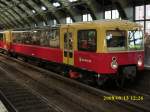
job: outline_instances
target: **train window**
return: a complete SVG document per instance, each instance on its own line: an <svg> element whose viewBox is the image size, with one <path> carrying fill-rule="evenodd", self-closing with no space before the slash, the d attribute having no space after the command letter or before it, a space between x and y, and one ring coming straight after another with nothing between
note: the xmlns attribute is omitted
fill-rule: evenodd
<svg viewBox="0 0 150 112"><path fill-rule="evenodd" d="M13 31L12 36L13 43L23 43L23 39L24 40L22 36L21 37L22 32L14 32Z"/></svg>
<svg viewBox="0 0 150 112"><path fill-rule="evenodd" d="M133 31L128 31L128 42L129 40L128 44L129 42L128 48L129 46L129 50L139 50L143 49L143 43L144 45L143 40L143 32L141 31L131 30Z"/></svg>
<svg viewBox="0 0 150 112"><path fill-rule="evenodd" d="M3 33L0 33L0 41L4 40L3 39Z"/></svg>
<svg viewBox="0 0 150 112"><path fill-rule="evenodd" d="M31 42L33 45L37 45L45 47L49 47L49 30L46 29L42 30L44 29L37 29L39 30L35 30L32 32L32 36L30 37L32 37Z"/></svg>
<svg viewBox="0 0 150 112"><path fill-rule="evenodd" d="M35 45L40 45L40 37L39 39L40 32L35 30L36 31L32 31L31 36L32 34L32 44Z"/></svg>
<svg viewBox="0 0 150 112"><path fill-rule="evenodd" d="M60 46L60 42L59 29L52 29L51 32L49 32L48 36L49 34L49 46L53 48L59 48Z"/></svg>
<svg viewBox="0 0 150 112"><path fill-rule="evenodd" d="M23 38L22 43L28 44L32 44L32 36L30 32L22 32L21 37L22 40Z"/></svg>
<svg viewBox="0 0 150 112"><path fill-rule="evenodd" d="M67 49L72 50L73 48L73 40L72 33L68 32L69 33L65 33L64 36L64 48ZM67 36L68 36L68 37L67 38Z"/></svg>
<svg viewBox="0 0 150 112"><path fill-rule="evenodd" d="M15 43L16 43L16 35L15 37L14 33L12 33L12 42Z"/></svg>
<svg viewBox="0 0 150 112"><path fill-rule="evenodd" d="M125 50L126 46L126 40L125 31L117 30L108 30L110 31L106 31L106 39L108 50L112 51L111 50L113 51L114 50Z"/></svg>
<svg viewBox="0 0 150 112"><path fill-rule="evenodd" d="M41 30L36 30L32 32L32 44L35 45L45 46L44 38L45 32L44 32Z"/></svg>
<svg viewBox="0 0 150 112"><path fill-rule="evenodd" d="M78 50L85 51L90 51L95 52L96 50L97 37L97 33L96 30L92 29L90 30L79 30L78 33Z"/></svg>
<svg viewBox="0 0 150 112"><path fill-rule="evenodd" d="M40 33L39 37L40 45L46 47L50 46L49 45L49 39L48 35L49 31L47 30L41 30Z"/></svg>
<svg viewBox="0 0 150 112"><path fill-rule="evenodd" d="M31 32L25 31L13 32L12 36L13 38L13 43L19 43L31 45L37 45L47 47L58 48L59 46L59 30L54 29L56 30L43 29L45 30L41 29L38 29L36 30L31 31L33 32L29 31Z"/></svg>

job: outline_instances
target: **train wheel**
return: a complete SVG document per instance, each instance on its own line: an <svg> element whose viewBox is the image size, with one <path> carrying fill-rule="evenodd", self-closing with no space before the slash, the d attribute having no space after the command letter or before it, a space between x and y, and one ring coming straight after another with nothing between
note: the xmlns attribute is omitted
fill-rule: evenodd
<svg viewBox="0 0 150 112"><path fill-rule="evenodd" d="M126 79L124 75L123 74L119 76L118 76L115 80L117 87L122 87L120 88L124 87L125 82L125 78Z"/></svg>
<svg viewBox="0 0 150 112"><path fill-rule="evenodd" d="M12 54L13 59L14 58L18 58L17 54L13 53Z"/></svg>
<svg viewBox="0 0 150 112"><path fill-rule="evenodd" d="M1 50L0 53L4 54L4 50Z"/></svg>
<svg viewBox="0 0 150 112"><path fill-rule="evenodd" d="M126 66L128 67L124 67L120 69L117 75L118 76L116 80L116 83L118 87L124 87L126 79L128 82L128 84L134 82L134 80L136 76L137 73L136 66Z"/></svg>
<svg viewBox="0 0 150 112"><path fill-rule="evenodd" d="M68 77L69 77L69 67L65 66L62 71L63 76Z"/></svg>
<svg viewBox="0 0 150 112"><path fill-rule="evenodd" d="M105 81L101 80L98 80L96 81L98 86L100 87L104 85Z"/></svg>
<svg viewBox="0 0 150 112"><path fill-rule="evenodd" d="M28 62L28 61L27 57L22 57L22 58L24 62Z"/></svg>
<svg viewBox="0 0 150 112"><path fill-rule="evenodd" d="M97 74L96 82L99 87L102 87L104 84L108 79L108 77L102 76L104 75Z"/></svg>

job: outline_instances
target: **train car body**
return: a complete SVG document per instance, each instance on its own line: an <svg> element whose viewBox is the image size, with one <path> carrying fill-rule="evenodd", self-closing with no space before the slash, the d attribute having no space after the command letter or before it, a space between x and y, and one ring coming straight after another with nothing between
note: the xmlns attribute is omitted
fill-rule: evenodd
<svg viewBox="0 0 150 112"><path fill-rule="evenodd" d="M3 31L5 32L0 32L0 49L4 51L9 51L10 49L10 45L12 40L11 39L11 32L9 31Z"/></svg>
<svg viewBox="0 0 150 112"><path fill-rule="evenodd" d="M66 25L62 25L57 28L49 30L48 29L44 30L24 31L8 31L4 33L7 35L8 40L7 41L7 47L10 53L21 54L26 56L33 57L60 64L64 64L64 66L70 66L71 68L75 68L95 73L98 78L105 76L110 75L110 74L115 76L122 68L122 74L129 74L131 75L135 73L139 70L143 70L144 66L144 54L143 33L140 25L135 23L123 20L103 20L101 21L86 22L80 23L75 23ZM5 42L0 41L0 47L5 49L3 45ZM11 32L11 35L9 34L6 33Z"/></svg>

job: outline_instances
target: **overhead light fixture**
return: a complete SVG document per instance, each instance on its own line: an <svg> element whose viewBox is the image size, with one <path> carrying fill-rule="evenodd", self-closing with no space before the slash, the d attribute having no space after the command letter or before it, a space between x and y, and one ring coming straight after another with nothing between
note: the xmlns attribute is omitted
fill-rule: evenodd
<svg viewBox="0 0 150 112"><path fill-rule="evenodd" d="M47 9L45 8L47 7L43 6L40 8L44 11Z"/></svg>
<svg viewBox="0 0 150 112"><path fill-rule="evenodd" d="M57 22L54 18L53 23L54 26L55 24L56 26Z"/></svg>
<svg viewBox="0 0 150 112"><path fill-rule="evenodd" d="M44 20L43 22L43 26L46 26L46 22Z"/></svg>
<svg viewBox="0 0 150 112"><path fill-rule="evenodd" d="M69 0L69 2L76 2L78 0Z"/></svg>
<svg viewBox="0 0 150 112"><path fill-rule="evenodd" d="M37 24L34 24L34 27L37 27Z"/></svg>
<svg viewBox="0 0 150 112"><path fill-rule="evenodd" d="M60 3L58 2L54 2L53 5L55 7L60 7Z"/></svg>
<svg viewBox="0 0 150 112"><path fill-rule="evenodd" d="M34 13L36 13L36 11L34 10L31 11Z"/></svg>

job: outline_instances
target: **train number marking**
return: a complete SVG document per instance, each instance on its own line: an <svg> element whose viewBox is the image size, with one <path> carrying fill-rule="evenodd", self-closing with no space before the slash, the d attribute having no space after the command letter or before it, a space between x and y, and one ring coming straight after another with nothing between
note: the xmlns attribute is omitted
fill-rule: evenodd
<svg viewBox="0 0 150 112"><path fill-rule="evenodd" d="M79 61L82 62L91 63L93 61L91 59L81 58L80 56Z"/></svg>

